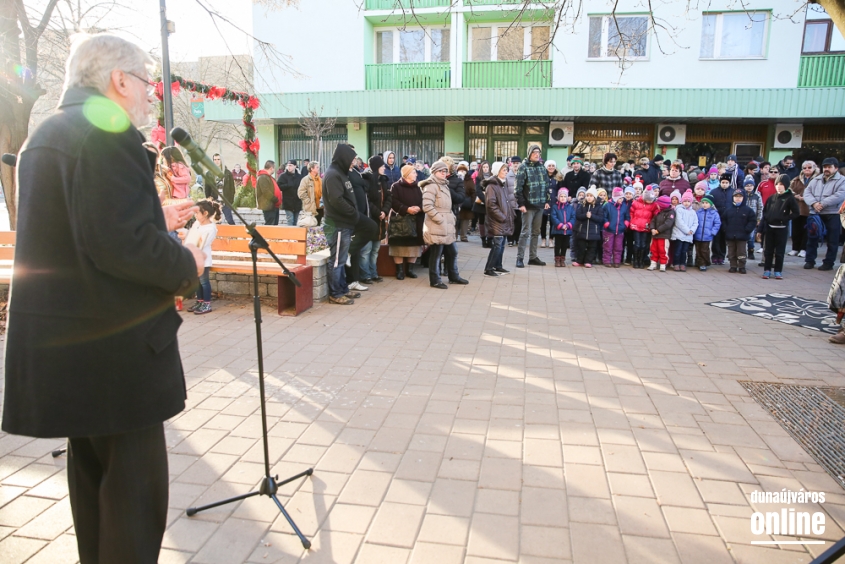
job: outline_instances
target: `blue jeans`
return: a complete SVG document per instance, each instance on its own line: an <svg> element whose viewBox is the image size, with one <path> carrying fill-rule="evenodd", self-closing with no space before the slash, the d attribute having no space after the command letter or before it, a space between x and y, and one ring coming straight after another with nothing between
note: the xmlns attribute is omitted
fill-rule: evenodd
<svg viewBox="0 0 845 564"><path fill-rule="evenodd" d="M349 290L345 274L345 268L352 236L352 228L337 228L331 220L324 221L324 231L330 251L330 260L327 266L327 274L329 289L329 293L331 297L338 298L348 293Z"/></svg>
<svg viewBox="0 0 845 564"><path fill-rule="evenodd" d="M210 283L209 276L210 267L205 267L203 274L199 278L199 287L197 291L197 300L207 302L211 302L211 287Z"/></svg>
<svg viewBox="0 0 845 564"><path fill-rule="evenodd" d="M840 233L841 229L840 218L838 214L818 214L826 228L827 232L825 237L827 246L826 254L822 264L832 267L835 263L839 242ZM818 247L821 242L819 238L810 238L808 237L806 241L806 253L805 262L814 266L818 253Z"/></svg>
<svg viewBox="0 0 845 564"><path fill-rule="evenodd" d="M378 278L377 267L377 261L381 244L381 241L371 241L363 247L360 254L361 258L361 262L360 269L362 278L372 280Z"/></svg>
<svg viewBox="0 0 845 564"><path fill-rule="evenodd" d="M232 210L228 205L224 204L222 210L223 215L228 225L235 225L234 217Z"/></svg>
<svg viewBox="0 0 845 564"><path fill-rule="evenodd" d="M687 260L687 254L689 250L691 243L687 241L675 240L675 247L674 251L673 264L677 266L686 266Z"/></svg>
<svg viewBox="0 0 845 564"><path fill-rule="evenodd" d="M293 211L285 210L283 210L285 214L287 226L296 226L296 223L297 219Z"/></svg>
<svg viewBox="0 0 845 564"><path fill-rule="evenodd" d="M497 268L502 269L503 254L505 249L505 236L494 236L492 246L489 252L487 262L485 267L485 271L493 270Z"/></svg>

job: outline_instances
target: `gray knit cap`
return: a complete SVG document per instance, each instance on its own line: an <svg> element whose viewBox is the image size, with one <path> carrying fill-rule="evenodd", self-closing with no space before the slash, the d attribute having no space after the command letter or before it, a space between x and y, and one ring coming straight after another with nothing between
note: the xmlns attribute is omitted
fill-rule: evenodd
<svg viewBox="0 0 845 564"><path fill-rule="evenodd" d="M447 164L440 160L439 160L432 164L431 169L430 169L432 174L440 170L444 170L448 171L449 168Z"/></svg>

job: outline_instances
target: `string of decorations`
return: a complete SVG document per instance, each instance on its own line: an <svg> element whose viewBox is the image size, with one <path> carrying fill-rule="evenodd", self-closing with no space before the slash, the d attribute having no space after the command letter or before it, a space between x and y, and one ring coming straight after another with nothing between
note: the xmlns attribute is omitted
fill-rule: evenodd
<svg viewBox="0 0 845 564"><path fill-rule="evenodd" d="M176 75L171 75L171 91L174 97L179 95L182 89L201 94L209 100L220 99L229 102L237 102L244 110L242 119L244 127L244 137L239 143L240 148L244 151L246 159L247 176L242 184L256 187L257 161L260 144L253 121L254 111L260 107L258 98L247 93L185 79ZM164 108L163 104L164 88L163 81L159 80L155 84L155 94L159 101L158 114L158 123L151 133L151 140L164 146L166 137L164 127Z"/></svg>

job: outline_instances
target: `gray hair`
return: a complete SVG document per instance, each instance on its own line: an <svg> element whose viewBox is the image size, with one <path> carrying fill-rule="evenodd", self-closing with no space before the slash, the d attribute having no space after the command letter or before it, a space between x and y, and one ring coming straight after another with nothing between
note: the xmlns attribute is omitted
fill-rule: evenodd
<svg viewBox="0 0 845 564"><path fill-rule="evenodd" d="M320 163L316 161L310 161L307 166L308 171L310 171L320 166Z"/></svg>
<svg viewBox="0 0 845 564"><path fill-rule="evenodd" d="M812 165L813 169L813 174L817 174L820 170L818 166L815 162L811 160L808 160L803 162L802 167L808 165Z"/></svg>
<svg viewBox="0 0 845 564"><path fill-rule="evenodd" d="M135 73L142 77L147 73L147 68L154 65L153 59L137 45L115 35L104 33L92 35L83 33L74 35L66 65L65 90L77 87L95 88L104 95L108 89L112 71L117 70Z"/></svg>

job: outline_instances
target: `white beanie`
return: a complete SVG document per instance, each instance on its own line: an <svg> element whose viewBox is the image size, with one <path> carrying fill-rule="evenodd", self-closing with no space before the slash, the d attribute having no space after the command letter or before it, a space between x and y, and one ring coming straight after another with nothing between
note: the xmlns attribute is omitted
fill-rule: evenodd
<svg viewBox="0 0 845 564"><path fill-rule="evenodd" d="M493 163L491 170L492 174L497 177L502 167L506 165L504 164L506 163L499 161Z"/></svg>
<svg viewBox="0 0 845 564"><path fill-rule="evenodd" d="M549 160L545 161L545 165L548 169L549 166L551 166L554 168L556 168L556 162L553 160Z"/></svg>

